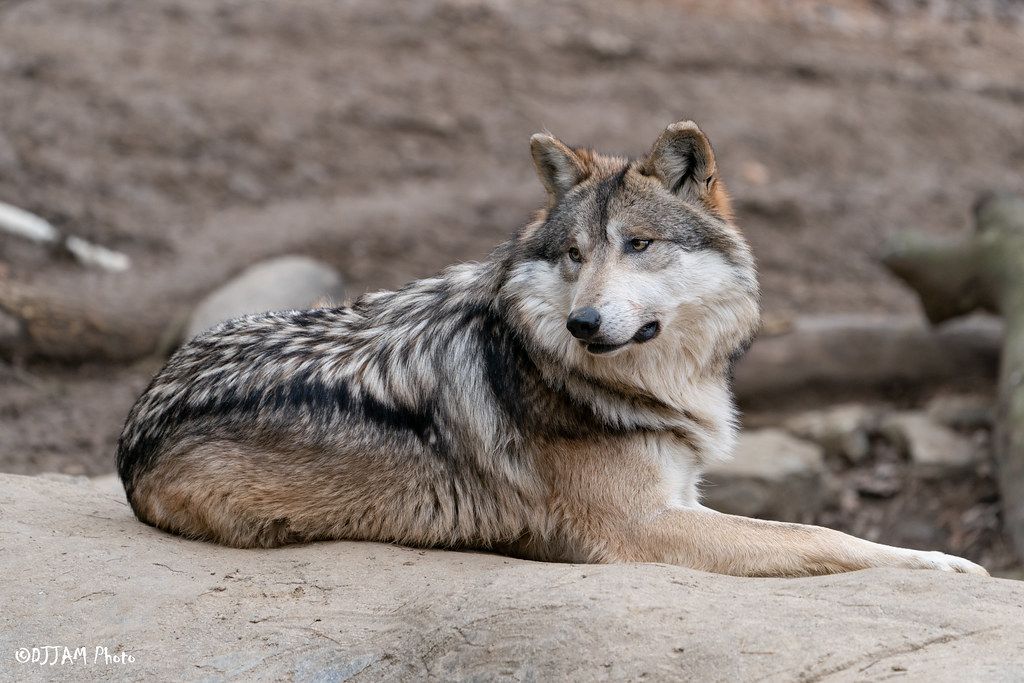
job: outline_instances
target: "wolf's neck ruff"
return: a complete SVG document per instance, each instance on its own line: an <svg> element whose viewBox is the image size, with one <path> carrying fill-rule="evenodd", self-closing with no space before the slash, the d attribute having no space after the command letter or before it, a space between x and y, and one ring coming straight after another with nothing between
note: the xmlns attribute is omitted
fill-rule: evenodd
<svg viewBox="0 0 1024 683"><path fill-rule="evenodd" d="M549 392L560 397L561 403L587 409L570 422L580 426L575 435L585 439L588 430L607 433L638 432L666 432L682 438L698 459L708 461L728 456L735 442L736 419L729 384L729 354L744 346L751 333L739 334L734 344L712 345L714 353L710 354L685 347L688 339L669 333L658 348L638 347L613 358L595 357L564 334L564 314L527 293L537 284L529 268L517 273L515 264L509 263L499 296L507 329L519 331L529 362Z"/></svg>

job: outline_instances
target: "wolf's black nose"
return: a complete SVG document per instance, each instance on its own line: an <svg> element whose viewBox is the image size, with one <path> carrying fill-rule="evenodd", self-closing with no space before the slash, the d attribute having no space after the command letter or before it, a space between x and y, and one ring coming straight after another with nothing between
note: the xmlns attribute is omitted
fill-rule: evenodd
<svg viewBox="0 0 1024 683"><path fill-rule="evenodd" d="M597 309L590 307L583 307L571 312L567 321L567 327L571 334L578 339L586 340L591 338L599 330L601 319L600 314Z"/></svg>

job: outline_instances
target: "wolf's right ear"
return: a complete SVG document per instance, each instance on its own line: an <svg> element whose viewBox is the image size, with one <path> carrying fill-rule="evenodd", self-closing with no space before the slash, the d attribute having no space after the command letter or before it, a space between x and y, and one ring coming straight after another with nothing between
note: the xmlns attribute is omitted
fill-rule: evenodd
<svg viewBox="0 0 1024 683"><path fill-rule="evenodd" d="M587 177L589 173L583 160L568 146L549 134L538 133L531 136L531 152L537 172L553 203L563 196L576 185Z"/></svg>
<svg viewBox="0 0 1024 683"><path fill-rule="evenodd" d="M693 121L682 121L670 125L660 136L640 169L645 174L658 178L670 192L685 198L701 202L710 210L724 217L731 215L727 193L719 180L714 153L706 136Z"/></svg>

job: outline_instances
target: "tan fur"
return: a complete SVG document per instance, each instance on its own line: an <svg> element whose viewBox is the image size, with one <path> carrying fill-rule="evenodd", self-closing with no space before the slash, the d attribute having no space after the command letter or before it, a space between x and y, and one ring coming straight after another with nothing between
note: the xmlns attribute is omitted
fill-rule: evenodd
<svg viewBox="0 0 1024 683"><path fill-rule="evenodd" d="M228 442L211 442L187 446L164 460L141 481L135 496L138 514L158 528L201 540L208 540L236 547L272 547L288 543L335 539L378 540L417 546L482 547L516 538L527 524L528 498L537 499L536 488L523 481L503 486L495 477L489 477L486 491L473 473L460 481L452 481L430 471L427 465L395 459L391 467L375 471L333 460L328 463L315 452L291 451L287 452L257 451ZM453 488L463 505L454 506ZM439 514L427 514L433 506L439 507Z"/></svg>
<svg viewBox="0 0 1024 683"><path fill-rule="evenodd" d="M450 482L430 479L430 475L408 465L378 473L352 468L346 477L319 466L315 454L242 451L230 443L209 443L184 449L179 457L169 458L140 485L137 498L144 514L155 526L189 537L239 547L271 547L288 543L335 539L390 541L414 546L494 549L530 559L569 562L658 562L741 576L805 576L888 566L912 568L948 568L939 553L920 553L876 544L820 527L756 520L722 514L697 505L685 507L670 506L663 479L650 454L663 440L680 441L679 435L653 435L643 438L608 438L587 443L560 441L541 445L537 452L538 479L530 486L481 486L481 481ZM436 501L445 513L425 524L424 506ZM458 486L463 506L455 511L448 486ZM984 573L978 566L953 566L956 571ZM677 450L680 443L667 443L667 450Z"/></svg>
<svg viewBox="0 0 1024 683"><path fill-rule="evenodd" d="M650 437L647 444L611 439L582 448L566 443L551 444L541 457L551 493L550 512L556 519L552 527L564 530L553 539L531 539L518 548L519 553L536 559L590 562L657 562L681 565L712 572L744 576L768 576L789 577L844 572L875 567L944 568L940 553L922 553L876 544L822 527L757 520L719 513L700 506L684 507L667 506L660 476L646 451L659 437ZM955 571L985 573L980 567L965 563Z"/></svg>

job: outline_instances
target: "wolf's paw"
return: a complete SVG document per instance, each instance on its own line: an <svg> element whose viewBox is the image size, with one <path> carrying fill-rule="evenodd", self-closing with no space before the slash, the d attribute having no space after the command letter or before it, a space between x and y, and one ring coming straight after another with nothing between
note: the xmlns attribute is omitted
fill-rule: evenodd
<svg viewBox="0 0 1024 683"><path fill-rule="evenodd" d="M988 576L988 572L981 566L962 558L936 551L924 551L906 550L908 566L912 568L931 569L949 572L981 575Z"/></svg>

